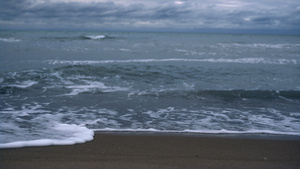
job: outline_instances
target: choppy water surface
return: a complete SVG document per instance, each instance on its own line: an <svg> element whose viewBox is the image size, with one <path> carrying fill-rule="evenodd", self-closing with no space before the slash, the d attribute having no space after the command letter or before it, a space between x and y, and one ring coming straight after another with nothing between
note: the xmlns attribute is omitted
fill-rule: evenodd
<svg viewBox="0 0 300 169"><path fill-rule="evenodd" d="M300 38L296 36L203 34L147 33L80 32L9 32L1 32L0 45L0 72L0 106L1 110L0 115L0 147L11 147L41 145L81 143L92 139L93 131L145 131L168 132L225 133L257 133L291 135L300 135Z"/></svg>

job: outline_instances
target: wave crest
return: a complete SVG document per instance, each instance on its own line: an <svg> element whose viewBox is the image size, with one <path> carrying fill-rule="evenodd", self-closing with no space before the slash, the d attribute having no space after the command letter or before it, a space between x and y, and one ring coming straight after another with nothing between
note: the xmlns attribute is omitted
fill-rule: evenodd
<svg viewBox="0 0 300 169"><path fill-rule="evenodd" d="M84 39L97 40L101 39L105 39L107 37L104 35L87 35L83 36Z"/></svg>
<svg viewBox="0 0 300 169"><path fill-rule="evenodd" d="M20 39L10 38L0 38L0 41L7 42L20 42L21 40Z"/></svg>
<svg viewBox="0 0 300 169"><path fill-rule="evenodd" d="M253 64L276 64L281 65L292 64L296 65L299 64L299 60L293 59L278 59L258 58L251 58L231 59L225 59L221 58L217 59L213 58L203 59L195 59L175 58L171 58L167 59L140 59L120 60L97 60L99 61L93 60L72 61L62 60L48 60L47 62L54 65L57 64L67 64L78 65L95 64L116 63L140 63L161 62L200 62L219 63L232 63Z"/></svg>

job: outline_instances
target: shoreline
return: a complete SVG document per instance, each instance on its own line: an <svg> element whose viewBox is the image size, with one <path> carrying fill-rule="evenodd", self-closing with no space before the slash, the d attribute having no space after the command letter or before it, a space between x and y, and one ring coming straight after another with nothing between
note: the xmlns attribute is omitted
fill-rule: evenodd
<svg viewBox="0 0 300 169"><path fill-rule="evenodd" d="M274 139L253 136L249 137L242 137L200 134L147 133L117 132L95 132L94 140L86 143L66 146L28 147L23 148L5 149L0 149L0 168L300 168L300 139L286 139L274 136Z"/></svg>
<svg viewBox="0 0 300 169"><path fill-rule="evenodd" d="M269 133L254 133L256 132L250 133L208 133L202 132L204 133L198 132L193 132L185 131L187 132L181 131L151 131L142 131L118 130L96 130L98 129L94 130L95 135L100 134L122 135L133 135L142 136L146 135L151 136L171 136L186 137L190 137L211 138L219 138L240 139L251 139L272 140L296 140L300 141L300 135L293 135L281 134L273 133L275 134Z"/></svg>

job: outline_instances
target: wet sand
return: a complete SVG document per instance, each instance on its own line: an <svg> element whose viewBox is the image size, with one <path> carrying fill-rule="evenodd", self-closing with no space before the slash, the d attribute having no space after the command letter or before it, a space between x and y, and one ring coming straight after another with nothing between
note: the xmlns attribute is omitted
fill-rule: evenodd
<svg viewBox="0 0 300 169"><path fill-rule="evenodd" d="M0 149L0 168L76 168L240 168L300 168L300 140L249 138L217 137L190 135L170 134L157 134L103 133L96 133L93 141L83 144L67 146L29 147L25 148L9 149Z"/></svg>

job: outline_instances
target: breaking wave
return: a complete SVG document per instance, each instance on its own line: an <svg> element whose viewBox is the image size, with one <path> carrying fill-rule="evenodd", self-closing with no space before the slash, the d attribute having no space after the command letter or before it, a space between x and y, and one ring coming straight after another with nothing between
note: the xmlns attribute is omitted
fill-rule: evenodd
<svg viewBox="0 0 300 169"><path fill-rule="evenodd" d="M85 39L89 39L94 40L104 39L107 37L104 35L87 35L82 37Z"/></svg>
<svg viewBox="0 0 300 169"><path fill-rule="evenodd" d="M167 59L140 59L120 60L97 60L99 61L91 60L74 61L60 60L48 60L47 62L54 65L57 64L69 64L78 65L95 64L116 63L138 63L159 62L201 62L220 63L233 63L254 64L274 64L281 65L292 64L296 65L299 64L299 60L295 59L278 59L258 58L251 58L231 59L222 59L224 58L217 59L213 58L203 59L194 59L174 58L171 58Z"/></svg>
<svg viewBox="0 0 300 169"><path fill-rule="evenodd" d="M0 38L0 41L7 42L20 42L21 40L20 39L10 38Z"/></svg>

